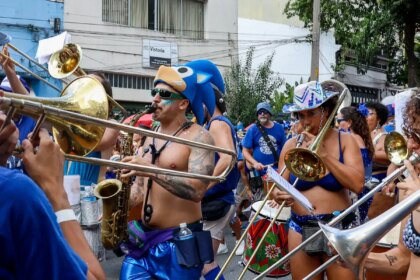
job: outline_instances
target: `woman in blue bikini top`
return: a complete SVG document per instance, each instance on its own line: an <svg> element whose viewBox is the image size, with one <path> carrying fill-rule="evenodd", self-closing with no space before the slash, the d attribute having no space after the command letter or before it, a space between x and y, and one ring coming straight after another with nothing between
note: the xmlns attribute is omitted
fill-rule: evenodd
<svg viewBox="0 0 420 280"><path fill-rule="evenodd" d="M321 142L318 154L325 163L327 170L326 176L315 182L299 181L296 187L311 203L315 208L314 215L310 215L302 206L297 203L286 193L276 188L272 195L278 204L286 200L286 205L292 207L292 218L295 217L299 220L297 224L325 217L336 211L341 211L349 207L351 203L348 194L348 190L358 193L362 190L364 182L364 172L363 163L359 147L350 135L338 132L333 127L329 128ZM294 104L289 108L289 112L295 112L303 128L308 128L304 133L306 139L301 146L306 149L319 133L329 117L331 111L335 108L338 94L341 90L327 88L326 93L319 83L310 82L296 87L294 94ZM292 279L302 279L329 258L325 253L309 255L301 251L291 258ZM328 277L332 279L354 279L352 272L335 264L327 268ZM290 226L288 236L289 251L297 247L302 241L302 236L299 232L299 226L295 227ZM285 166L284 159L285 153L296 147L296 138L292 138L286 142L281 153L279 163L279 171ZM287 169L282 176L293 184L295 177Z"/></svg>

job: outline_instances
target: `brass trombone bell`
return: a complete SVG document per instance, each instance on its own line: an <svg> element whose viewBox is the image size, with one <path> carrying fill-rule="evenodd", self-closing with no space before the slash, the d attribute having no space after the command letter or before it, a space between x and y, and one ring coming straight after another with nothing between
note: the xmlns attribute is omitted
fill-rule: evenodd
<svg viewBox="0 0 420 280"><path fill-rule="evenodd" d="M10 98L11 104L1 104L2 108L9 106L17 109L17 112L31 117L35 119L44 114L43 109L44 105L54 107L64 111L68 111L97 118L104 119L108 119L108 102L106 93L100 82L90 76L84 76L76 79L67 86L62 92L61 97L55 98L44 98L25 96L20 94L8 93L4 93L4 97ZM64 153L80 155L85 155L93 151L100 141L105 131L104 127L72 120L65 120L59 115L47 115L45 119L53 125L53 135L55 140L59 145Z"/></svg>
<svg viewBox="0 0 420 280"><path fill-rule="evenodd" d="M49 60L48 65L48 69L51 76L57 79L63 79L73 74L77 76L83 76L87 74L79 67L81 61L82 55L82 50L80 46L76 44L69 43L69 44L64 45L62 49L52 54Z"/></svg>
<svg viewBox="0 0 420 280"><path fill-rule="evenodd" d="M2 32L0 32L0 44L13 50L24 57L32 63L36 65L44 71L49 73L48 69L26 54L10 43L11 39L10 36ZM62 92L59 88L48 81L27 68L12 58L1 51L0 54L3 58L7 59L16 66L20 68L26 72L30 74L39 80L43 82L52 88L59 92Z"/></svg>
<svg viewBox="0 0 420 280"><path fill-rule="evenodd" d="M322 159L318 156L317 152L323 139L329 128L339 108L351 105L346 103L352 100L351 99L348 88L341 82L334 80L328 80L321 83L322 88L326 91L341 92L337 104L330 113L329 117L313 142L307 149L303 148L295 148L288 151L285 155L285 163L288 169L297 177L306 181L315 181L325 176L326 172L326 166Z"/></svg>
<svg viewBox="0 0 420 280"><path fill-rule="evenodd" d="M405 138L401 134L394 131L386 135L384 143L385 151L388 158L392 163L398 166L402 165L404 160L408 157L408 151L407 142Z"/></svg>
<svg viewBox="0 0 420 280"><path fill-rule="evenodd" d="M76 44L67 44L60 50L56 52L50 57L47 68L40 64L35 60L11 44L10 43L10 37L4 33L0 32L0 45L7 46L26 58L32 63L36 65L53 77L57 79L63 79L73 74L74 76L79 77L85 76L86 74L81 67L79 67L82 57L82 51L80 46ZM57 91L62 92L59 88L13 59L2 52L0 52L0 56L8 59L15 65ZM111 96L107 95L110 103L121 111L124 117L121 119L123 120L128 117L128 113L124 107L114 100Z"/></svg>

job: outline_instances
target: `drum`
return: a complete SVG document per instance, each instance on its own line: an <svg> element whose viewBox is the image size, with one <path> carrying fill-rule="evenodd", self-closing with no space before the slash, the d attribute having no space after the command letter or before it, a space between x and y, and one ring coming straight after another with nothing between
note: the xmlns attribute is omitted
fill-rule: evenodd
<svg viewBox="0 0 420 280"><path fill-rule="evenodd" d="M263 272L288 253L287 230L286 222L290 216L290 207L285 207L273 225L255 256L251 261L248 269L253 272L259 274ZM269 225L271 221L278 211L278 208L272 208L266 203L260 213L248 231L243 258L243 264L246 265ZM278 267L267 275L269 277L280 277L290 274L290 262L288 261L280 267ZM252 204L251 219L260 207L263 201L259 201Z"/></svg>
<svg viewBox="0 0 420 280"><path fill-rule="evenodd" d="M385 252L397 246L400 236L400 231L401 223L399 223L381 239L371 252L381 253ZM368 270L367 270L365 274L365 280L401 280L406 279L406 274L388 274L390 273L385 274Z"/></svg>

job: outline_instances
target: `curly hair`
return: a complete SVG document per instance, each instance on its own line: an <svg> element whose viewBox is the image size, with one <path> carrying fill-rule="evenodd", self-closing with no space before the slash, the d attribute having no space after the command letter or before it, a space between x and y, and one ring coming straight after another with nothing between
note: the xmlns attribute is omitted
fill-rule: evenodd
<svg viewBox="0 0 420 280"><path fill-rule="evenodd" d="M347 107L345 107L340 110L340 112L342 115L344 120L349 121L347 120L352 120L351 127L351 128L354 132L356 134L360 135L363 140L366 147L368 151L369 158L373 158L374 152L374 146L369 132L368 125L366 119L355 107L351 106Z"/></svg>
<svg viewBox="0 0 420 280"><path fill-rule="evenodd" d="M414 132L414 128L413 127L416 121L416 117L420 115L420 91L418 90L414 90L414 92L411 98L403 111L403 130L405 134L407 137L411 137L412 133Z"/></svg>
<svg viewBox="0 0 420 280"><path fill-rule="evenodd" d="M381 126L385 124L388 118L388 111L385 105L382 104L378 102L376 102L370 101L372 102L367 102L365 105L367 108L375 110L377 116L379 120L379 123Z"/></svg>

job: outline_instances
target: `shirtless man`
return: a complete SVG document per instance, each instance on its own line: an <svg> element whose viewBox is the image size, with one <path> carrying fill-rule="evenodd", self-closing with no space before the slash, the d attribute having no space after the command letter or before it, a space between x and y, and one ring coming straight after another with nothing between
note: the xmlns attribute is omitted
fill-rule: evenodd
<svg viewBox="0 0 420 280"><path fill-rule="evenodd" d="M170 175L133 171L129 171L122 176L137 176L135 183L132 187L131 206L143 202L143 220L130 222L129 227L130 241L127 245L128 253L123 263L120 278L127 279L134 277L142 279L156 278L161 279L199 279L203 266L202 261L212 262L211 238L209 232L202 231L201 201L209 184L209 180L175 177ZM213 145L213 141L210 135L204 128L188 121L185 115L187 109L194 98L195 92L189 91L197 79L184 80L186 67L169 67L161 66L154 81L155 87L152 91L153 101L152 106L157 107L152 117L161 124L157 132L199 142ZM212 175L214 166L214 153L207 150L189 147L189 146L150 137L145 142L143 152L136 156L126 157L122 161L142 165L190 172L197 174ZM176 238L181 223L186 223L196 239L180 240ZM207 253L207 257L203 255L198 256L198 251ZM192 107L197 110L203 110L202 104L196 108Z"/></svg>

